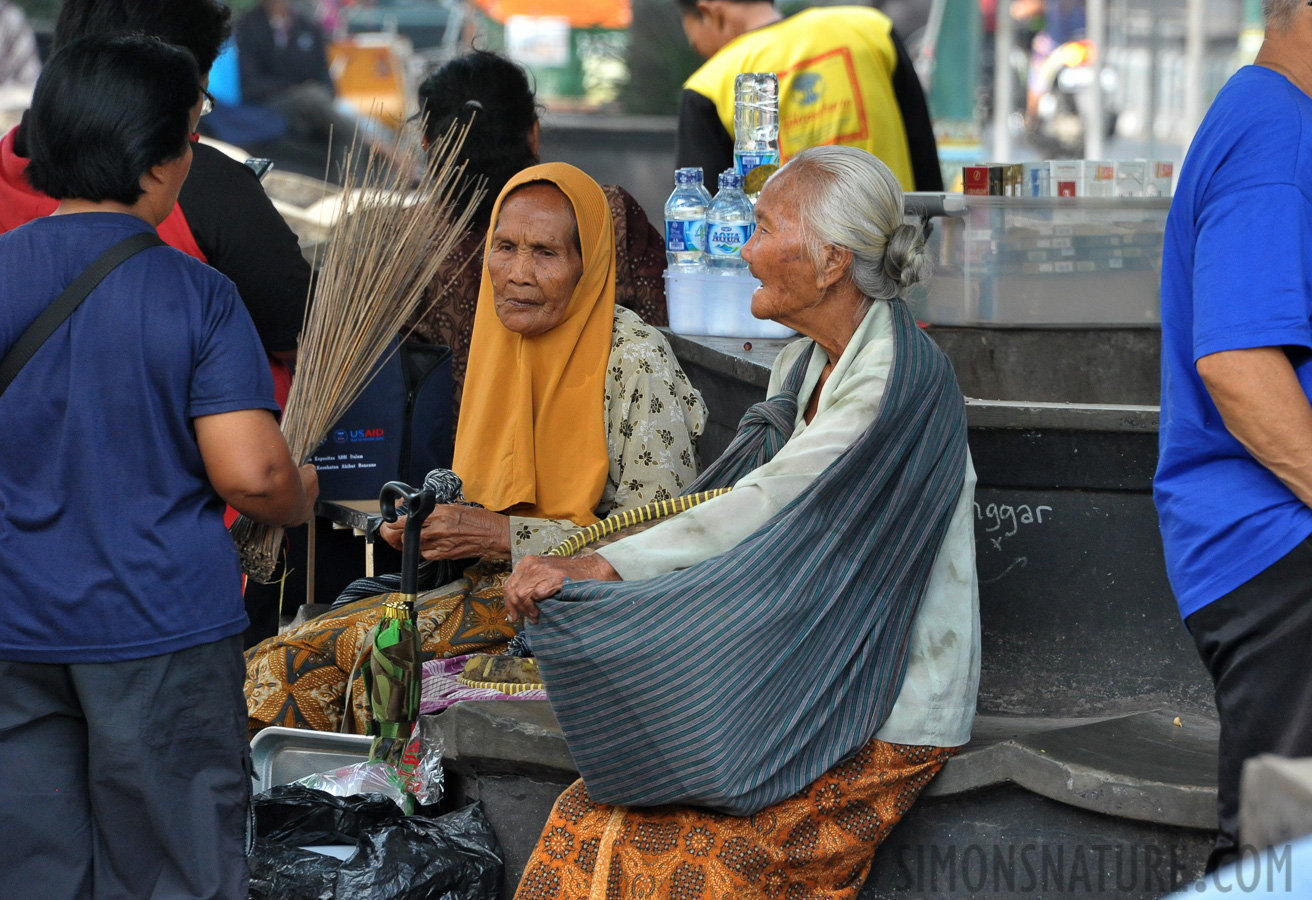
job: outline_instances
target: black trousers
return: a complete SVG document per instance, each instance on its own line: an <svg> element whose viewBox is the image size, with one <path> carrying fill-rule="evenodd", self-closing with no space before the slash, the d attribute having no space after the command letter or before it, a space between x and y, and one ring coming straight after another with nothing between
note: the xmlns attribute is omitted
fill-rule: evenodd
<svg viewBox="0 0 1312 900"><path fill-rule="evenodd" d="M1218 838L1207 867L1208 872L1235 860L1239 852L1239 794L1241 769L1246 759L1265 753L1289 757L1312 756L1312 538L1307 539L1280 560L1243 585L1190 615L1185 621L1215 685L1215 698L1221 724L1218 779Z"/></svg>
<svg viewBox="0 0 1312 900"><path fill-rule="evenodd" d="M174 653L117 663L47 664L0 662L0 896L6 900L246 900L249 874L246 861L250 784L240 635Z"/></svg>

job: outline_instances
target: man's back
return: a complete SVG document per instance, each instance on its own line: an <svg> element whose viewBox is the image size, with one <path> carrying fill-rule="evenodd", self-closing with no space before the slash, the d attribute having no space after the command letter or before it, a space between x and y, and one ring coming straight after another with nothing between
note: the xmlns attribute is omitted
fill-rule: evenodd
<svg viewBox="0 0 1312 900"><path fill-rule="evenodd" d="M816 8L741 35L720 49L685 84L679 124L678 166L701 165L709 182L732 162L734 79L739 72L775 72L779 78L781 155L785 161L810 146L837 144L860 147L879 157L897 176L904 189L941 189L942 184L927 107L909 59L884 13L864 7Z"/></svg>
<svg viewBox="0 0 1312 900"><path fill-rule="evenodd" d="M274 409L271 378L260 354L257 334L228 279L172 247L143 250L114 269L38 350L1 399L6 428L0 442L1 572L11 598L46 596L41 603L9 601L0 617L0 658L36 662L105 662L173 652L240 632L245 624L237 563L195 434L195 418L248 409ZM116 211L42 217L0 237L0 265L6 273L6 302L0 312L0 353L7 351L38 314L102 252L126 237L150 231L148 222Z"/></svg>

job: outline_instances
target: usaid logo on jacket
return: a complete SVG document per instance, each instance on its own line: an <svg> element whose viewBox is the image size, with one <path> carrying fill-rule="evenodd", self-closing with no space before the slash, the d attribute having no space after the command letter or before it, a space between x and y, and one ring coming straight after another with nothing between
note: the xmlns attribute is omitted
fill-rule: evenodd
<svg viewBox="0 0 1312 900"><path fill-rule="evenodd" d="M333 433L333 441L338 444L379 441L385 440L385 428L370 428L368 429L336 429Z"/></svg>

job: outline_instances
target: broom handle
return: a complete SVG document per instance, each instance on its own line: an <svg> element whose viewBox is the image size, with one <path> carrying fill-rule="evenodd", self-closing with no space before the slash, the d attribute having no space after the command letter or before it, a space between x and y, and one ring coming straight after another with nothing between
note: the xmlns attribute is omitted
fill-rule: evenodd
<svg viewBox="0 0 1312 900"><path fill-rule="evenodd" d="M380 493L380 507L383 518L390 523L398 520L397 501L404 500L407 515L402 550L401 593L412 599L417 595L417 579L420 556L420 546L422 526L435 505L435 493L431 490L418 490L402 482L394 481L384 485Z"/></svg>

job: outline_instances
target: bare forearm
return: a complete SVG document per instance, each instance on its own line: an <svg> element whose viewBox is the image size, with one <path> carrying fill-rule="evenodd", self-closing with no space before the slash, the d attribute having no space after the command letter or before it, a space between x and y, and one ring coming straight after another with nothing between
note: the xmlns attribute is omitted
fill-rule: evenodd
<svg viewBox="0 0 1312 900"><path fill-rule="evenodd" d="M489 513L477 524L474 539L469 543L469 548L478 552L468 555L476 555L490 559L509 560L511 556L511 543L510 516L498 513Z"/></svg>
<svg viewBox="0 0 1312 900"><path fill-rule="evenodd" d="M511 552L510 519L504 515L479 508L456 505L438 505L424 523L420 535L421 557L431 560L478 558L509 559ZM404 541L405 519L401 518L396 523L384 523L380 528L380 537L397 549L401 549Z"/></svg>
<svg viewBox="0 0 1312 900"><path fill-rule="evenodd" d="M1285 352L1276 346L1218 353L1200 358L1197 369L1227 428L1258 462L1274 474L1306 505L1312 507L1312 407Z"/></svg>
<svg viewBox="0 0 1312 900"><path fill-rule="evenodd" d="M258 486L253 483L230 489L222 497L227 503L249 518L268 525L287 526L300 524L306 521L312 513L313 498L307 489L306 474L292 466L271 468Z"/></svg>
<svg viewBox="0 0 1312 900"><path fill-rule="evenodd" d="M211 485L223 500L248 517L267 525L293 525L302 523L310 517L318 491L317 473L313 466L296 466L274 418L267 410L255 409L199 417L194 420L198 445Z"/></svg>
<svg viewBox="0 0 1312 900"><path fill-rule="evenodd" d="M432 529L425 528L421 545L421 555L426 559L459 559L478 558L508 560L511 554L509 517L497 513L465 507L447 507L458 514L445 521L436 521Z"/></svg>
<svg viewBox="0 0 1312 900"><path fill-rule="evenodd" d="M583 556L564 558L534 556L527 558L518 565L504 586L503 599L510 621L516 621L522 616L533 622L537 622L538 612L536 602L558 593L566 579L615 581L622 580L613 567L602 557L595 553Z"/></svg>

